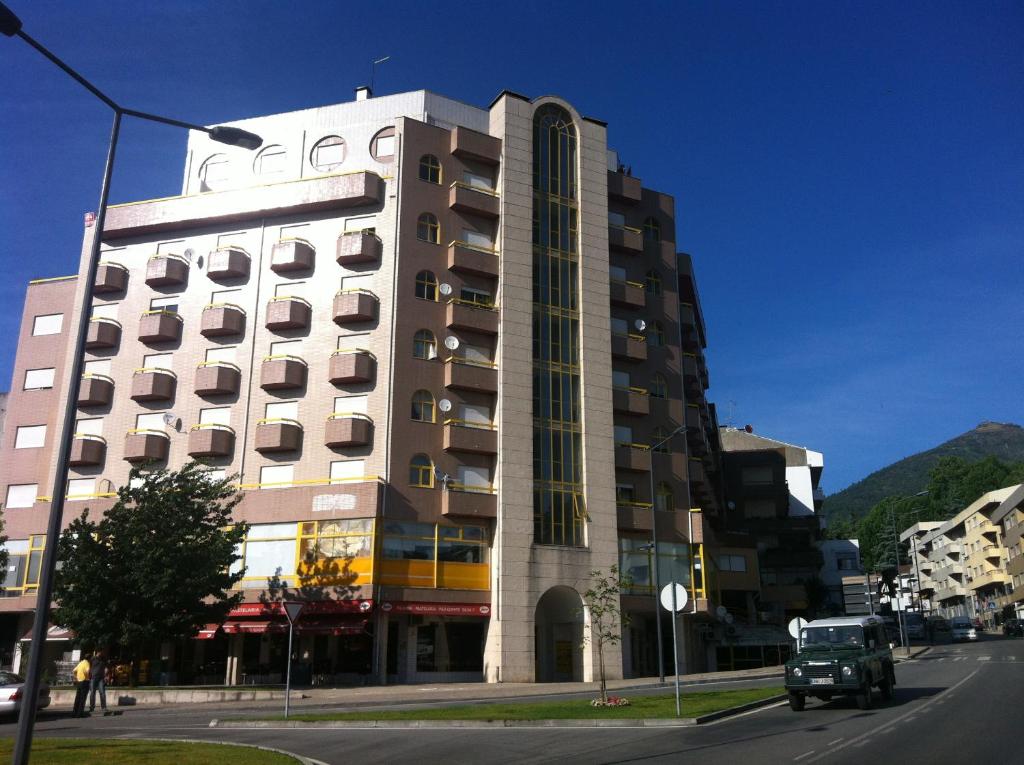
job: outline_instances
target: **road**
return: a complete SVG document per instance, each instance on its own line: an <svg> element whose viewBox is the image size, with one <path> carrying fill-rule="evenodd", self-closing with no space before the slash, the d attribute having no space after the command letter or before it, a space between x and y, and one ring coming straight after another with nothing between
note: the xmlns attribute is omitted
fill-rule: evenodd
<svg viewBox="0 0 1024 765"><path fill-rule="evenodd" d="M487 763L669 763L700 760L701 765L745 763L858 763L875 761L930 762L977 762L1010 760L1019 733L1016 715L1024 682L1024 641L989 638L975 644L938 646L926 655L898 666L895 701L885 706L877 696L875 708L861 712L851 700L811 701L803 713L795 713L783 704L701 727L675 729L640 728L379 730L365 729L209 729L210 717L225 716L225 710L191 709L132 710L122 716L76 720L61 716L44 716L37 727L37 735L184 738L259 744L289 750L332 765L352 762ZM0 735L13 735L13 725L0 725Z"/></svg>

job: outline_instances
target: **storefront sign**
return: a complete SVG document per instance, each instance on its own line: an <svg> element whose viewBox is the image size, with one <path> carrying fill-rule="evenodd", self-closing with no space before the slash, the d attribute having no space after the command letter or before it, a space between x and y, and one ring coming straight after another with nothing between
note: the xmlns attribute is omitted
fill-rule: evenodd
<svg viewBox="0 0 1024 765"><path fill-rule="evenodd" d="M387 613L438 616L475 616L486 617L490 615L490 604L443 603L433 602L402 602L388 601L381 604L381 610Z"/></svg>
<svg viewBox="0 0 1024 765"><path fill-rule="evenodd" d="M359 613L364 614L370 612L373 607L373 601L368 599L350 601L332 600L309 601L304 603L303 614L346 613ZM243 603L230 610L228 618L251 617L267 617L278 616L285 617L285 611L283 606L279 601L270 603Z"/></svg>

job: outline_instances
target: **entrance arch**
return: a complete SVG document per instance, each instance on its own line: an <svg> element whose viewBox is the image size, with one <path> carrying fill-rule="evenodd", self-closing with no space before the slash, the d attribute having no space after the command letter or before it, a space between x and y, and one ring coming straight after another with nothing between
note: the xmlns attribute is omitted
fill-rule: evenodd
<svg viewBox="0 0 1024 765"><path fill-rule="evenodd" d="M537 682L556 682L579 681L583 680L583 653L582 644L584 620L582 598L576 590L566 586L555 586L546 591L538 601L535 612L535 677Z"/></svg>

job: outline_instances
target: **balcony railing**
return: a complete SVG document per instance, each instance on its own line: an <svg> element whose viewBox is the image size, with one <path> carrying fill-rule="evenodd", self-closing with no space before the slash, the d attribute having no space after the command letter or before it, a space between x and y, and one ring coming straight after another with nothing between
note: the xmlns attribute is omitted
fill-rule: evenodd
<svg viewBox="0 0 1024 765"><path fill-rule="evenodd" d="M344 412L337 412L330 415L327 420L326 426L325 445L334 448L357 446L366 446L372 444L373 440L374 427L373 420L368 416L362 413Z"/></svg>
<svg viewBox="0 0 1024 765"><path fill-rule="evenodd" d="M346 232L339 236L336 246L336 260L340 265L347 266L364 263L379 263L382 256L382 241L375 233L369 230Z"/></svg>
<svg viewBox="0 0 1024 765"><path fill-rule="evenodd" d="M204 423L193 425L190 429L189 435L188 450L189 455L195 457L219 457L228 456L233 453L235 442L235 432L231 427L221 424Z"/></svg>
<svg viewBox="0 0 1024 765"><path fill-rule="evenodd" d="M279 331L305 328L310 325L312 310L312 305L302 297L285 295L271 298L268 304L265 327L272 331Z"/></svg>
<svg viewBox="0 0 1024 765"><path fill-rule="evenodd" d="M608 235L609 245L611 249L632 254L637 254L643 252L643 232L639 229L632 227L611 223L609 223L609 231Z"/></svg>
<svg viewBox="0 0 1024 765"><path fill-rule="evenodd" d="M611 339L611 355L633 362L642 362L647 360L647 347L646 340L643 335L632 333L625 334L613 332Z"/></svg>
<svg viewBox="0 0 1024 765"><path fill-rule="evenodd" d="M492 423L486 423L470 422L462 419L450 418L444 420L443 448L447 451L462 452L489 455L497 455L497 427Z"/></svg>
<svg viewBox="0 0 1024 765"><path fill-rule="evenodd" d="M499 260L497 251L491 248L487 248L461 241L451 241L448 246L448 268L452 271L493 278L499 276Z"/></svg>
<svg viewBox="0 0 1024 765"><path fill-rule="evenodd" d="M183 318L176 312L160 309L144 311L140 319L138 339L144 343L160 343L179 341L182 334Z"/></svg>
<svg viewBox="0 0 1024 765"><path fill-rule="evenodd" d="M496 306L465 300L461 298L452 298L447 301L446 325L450 328L483 333L493 335L498 334L500 319Z"/></svg>
<svg viewBox="0 0 1024 765"><path fill-rule="evenodd" d="M642 388L632 386L628 387L614 387L613 392L613 411L630 415L641 416L649 414L650 410L650 397L648 391Z"/></svg>
<svg viewBox="0 0 1024 765"><path fill-rule="evenodd" d="M256 437L255 450L261 453L292 451L298 450L302 444L303 428L300 422L289 418L267 418L258 420L256 430Z"/></svg>
<svg viewBox="0 0 1024 765"><path fill-rule="evenodd" d="M442 515L446 517L461 517L484 518L492 519L497 517L497 504L496 489L491 486L472 486L451 482L442 493Z"/></svg>
<svg viewBox="0 0 1024 765"><path fill-rule="evenodd" d="M93 287L93 293L100 294L121 292L126 289L129 275L128 267L112 261L105 261L98 264L96 276Z"/></svg>
<svg viewBox="0 0 1024 765"><path fill-rule="evenodd" d="M629 308L637 309L645 307L646 303L645 285L639 282L610 278L610 302L614 305Z"/></svg>
<svg viewBox="0 0 1024 765"><path fill-rule="evenodd" d="M92 407L109 405L112 401L114 389L114 380L109 376L93 373L84 373L81 379L77 404L81 407Z"/></svg>
<svg viewBox="0 0 1024 765"><path fill-rule="evenodd" d="M280 355L271 355L264 358L261 367L261 376L260 387L266 390L275 390L301 388L306 384L308 366L304 359L292 355L282 354Z"/></svg>
<svg viewBox="0 0 1024 765"><path fill-rule="evenodd" d="M251 258L248 252L241 247L233 246L218 247L210 252L208 257L207 272L208 277L215 280L238 278L243 278L249 275L251 264Z"/></svg>
<svg viewBox="0 0 1024 765"><path fill-rule="evenodd" d="M244 334L246 313L242 307L232 303L212 303L205 306L201 318L200 334L206 337L218 337Z"/></svg>
<svg viewBox="0 0 1024 765"><path fill-rule="evenodd" d="M160 430L146 429L132 429L127 432L124 450L124 460L133 463L157 462L166 460L169 452L170 436L165 432Z"/></svg>
<svg viewBox="0 0 1024 765"><path fill-rule="evenodd" d="M497 366L494 362L479 361L453 356L449 356L444 363L444 385L449 388L489 393L496 393L498 385L498 373Z"/></svg>
<svg viewBox="0 0 1024 765"><path fill-rule="evenodd" d="M495 191L456 181L449 186L449 207L456 211L493 219L499 217L500 205L500 199Z"/></svg>
<svg viewBox="0 0 1024 765"><path fill-rule="evenodd" d="M346 289L336 293L333 304L334 322L340 326L352 323L358 323L372 321L377 318L379 307L379 299L376 294L371 291L363 289Z"/></svg>
<svg viewBox="0 0 1024 765"><path fill-rule="evenodd" d="M75 433L73 437L73 441L68 464L73 467L94 466L103 464L106 451L106 440L100 435Z"/></svg>
<svg viewBox="0 0 1024 765"><path fill-rule="evenodd" d="M100 317L94 317L89 320L86 343L86 348L90 350L97 350L117 347L120 341L122 329L122 325L117 320Z"/></svg>
<svg viewBox="0 0 1024 765"><path fill-rule="evenodd" d="M134 370L130 398L138 402L151 401L167 401L173 399L176 391L177 376L172 370L161 368L142 368Z"/></svg>
<svg viewBox="0 0 1024 765"><path fill-rule="evenodd" d="M150 257L147 263L145 283L152 287L178 286L187 283L190 262L181 256L173 254L159 254Z"/></svg>
<svg viewBox="0 0 1024 765"><path fill-rule="evenodd" d="M315 262L315 249L311 243L304 239L298 238L284 238L275 243L272 248L270 269L278 273L312 270Z"/></svg>
<svg viewBox="0 0 1024 765"><path fill-rule="evenodd" d="M498 138L460 126L454 126L450 132L450 152L456 156L491 165L499 165L501 154L501 142Z"/></svg>
<svg viewBox="0 0 1024 765"><path fill-rule="evenodd" d="M644 444L622 442L615 445L615 468L633 472L649 472L651 468L651 450L649 446Z"/></svg>
<svg viewBox="0 0 1024 765"><path fill-rule="evenodd" d="M370 351L363 349L340 349L333 352L330 358L329 367L330 382L336 385L358 383L369 383L375 380L377 364L376 358Z"/></svg>
<svg viewBox="0 0 1024 765"><path fill-rule="evenodd" d="M239 392L241 372L239 367L229 362L210 361L200 363L197 367L195 381L195 393L202 396L234 394Z"/></svg>

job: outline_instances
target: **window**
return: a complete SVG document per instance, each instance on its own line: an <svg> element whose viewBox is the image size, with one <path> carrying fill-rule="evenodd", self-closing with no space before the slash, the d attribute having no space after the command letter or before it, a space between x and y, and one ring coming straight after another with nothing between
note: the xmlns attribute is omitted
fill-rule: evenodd
<svg viewBox="0 0 1024 765"><path fill-rule="evenodd" d="M287 341L280 341L271 343L270 350L270 355L274 356L291 355L289 356L301 357L302 344L301 340L289 340Z"/></svg>
<svg viewBox="0 0 1024 765"><path fill-rule="evenodd" d="M313 147L310 154L310 163L318 171L325 172L335 169L344 163L346 152L345 142L340 136L332 135L320 139Z"/></svg>
<svg viewBox="0 0 1024 765"><path fill-rule="evenodd" d="M38 491L38 484L13 484L8 486L5 505L6 509L29 508L34 505Z"/></svg>
<svg viewBox="0 0 1024 765"><path fill-rule="evenodd" d="M647 345L651 347L660 347L665 345L665 334L663 326L660 322L655 321L648 329L647 336L646 334Z"/></svg>
<svg viewBox="0 0 1024 765"><path fill-rule="evenodd" d="M102 436L102 432L103 418L85 418L76 420L74 431L75 435L85 435Z"/></svg>
<svg viewBox="0 0 1024 765"><path fill-rule="evenodd" d="M230 347L220 347L208 349L205 354L205 360L208 362L224 362L233 363L236 357L237 345Z"/></svg>
<svg viewBox="0 0 1024 765"><path fill-rule="evenodd" d="M375 232L376 224L376 215L367 215L348 218L345 221L345 233L356 232Z"/></svg>
<svg viewBox="0 0 1024 765"><path fill-rule="evenodd" d="M651 440L652 450L657 453L670 453L671 449L671 439L669 439L669 433L664 427L656 427L652 435Z"/></svg>
<svg viewBox="0 0 1024 765"><path fill-rule="evenodd" d="M629 325L626 319L615 317L610 318L612 334L623 336L629 334Z"/></svg>
<svg viewBox="0 0 1024 765"><path fill-rule="evenodd" d="M267 578L275 576L295 576L295 564L296 526L293 522L279 524L263 524L251 526L241 551L243 558L235 564L245 568L245 579L256 579L252 586L265 585ZM243 587L251 586L243 582Z"/></svg>
<svg viewBox="0 0 1024 765"><path fill-rule="evenodd" d="M625 225L625 215L617 212L609 211L608 216L609 223L612 227L619 228L623 228Z"/></svg>
<svg viewBox="0 0 1024 765"><path fill-rule="evenodd" d="M320 574L342 574L341 568L347 569L354 559L372 557L374 520L370 518L353 518L302 522L300 528L300 558L304 566L315 565L314 571ZM346 570L343 575L350 576L356 572Z"/></svg>
<svg viewBox="0 0 1024 765"><path fill-rule="evenodd" d="M162 310L173 313L177 313L179 305L180 296L170 296L172 297L154 298L150 300L150 310Z"/></svg>
<svg viewBox="0 0 1024 765"><path fill-rule="evenodd" d="M480 404L473 404L463 403L460 408L460 418L465 425L472 427L489 427L493 425L493 417L489 406Z"/></svg>
<svg viewBox="0 0 1024 765"><path fill-rule="evenodd" d="M494 191L494 182L491 176L474 173L464 169L463 176L463 183L475 189L479 189L487 191Z"/></svg>
<svg viewBox="0 0 1024 765"><path fill-rule="evenodd" d="M750 467L744 467L741 472L741 478L742 484L746 486L757 485L770 485L773 481L773 472L771 466L752 466Z"/></svg>
<svg viewBox="0 0 1024 765"><path fill-rule="evenodd" d="M261 468L260 473L260 489L285 488L292 485L294 473L294 465L266 465Z"/></svg>
<svg viewBox="0 0 1024 765"><path fill-rule="evenodd" d="M334 402L334 413L357 414L367 414L368 410L368 395L356 395L354 396L343 396L335 397Z"/></svg>
<svg viewBox="0 0 1024 765"><path fill-rule="evenodd" d="M118 313L118 308L119 304L115 303L105 303L91 306L91 318L102 318L116 320Z"/></svg>
<svg viewBox="0 0 1024 765"><path fill-rule="evenodd" d="M160 369L173 370L173 354L167 353L162 354L151 354L143 356L143 367L147 369Z"/></svg>
<svg viewBox="0 0 1024 765"><path fill-rule="evenodd" d="M435 419L435 408L434 399L431 393L426 390L418 390L413 395L411 405L411 418L415 421L434 423Z"/></svg>
<svg viewBox="0 0 1024 765"><path fill-rule="evenodd" d="M98 360L94 360L86 361L84 367L84 371L88 374L110 375L112 363L110 359L100 359Z"/></svg>
<svg viewBox="0 0 1024 765"><path fill-rule="evenodd" d="M138 430L148 430L166 432L167 423L165 421L163 413L156 412L156 413L137 414L135 428Z"/></svg>
<svg viewBox="0 0 1024 765"><path fill-rule="evenodd" d="M49 389L53 387L54 378L55 372L55 368L42 368L40 369L32 369L26 370L23 387L24 390L32 390Z"/></svg>
<svg viewBox="0 0 1024 765"><path fill-rule="evenodd" d="M628 389L630 386L631 379L629 373L624 371L613 370L612 374L613 388Z"/></svg>
<svg viewBox="0 0 1024 765"><path fill-rule="evenodd" d="M747 571L745 557L741 555L732 555L724 554L719 556L718 560L719 570L742 573Z"/></svg>
<svg viewBox="0 0 1024 765"><path fill-rule="evenodd" d="M461 302L483 307L493 307L493 298L490 292L476 288L463 286L460 290L460 300Z"/></svg>
<svg viewBox="0 0 1024 765"><path fill-rule="evenodd" d="M289 402L283 402L267 403L265 407L265 419L290 419L295 420L298 416L298 401L291 401Z"/></svg>
<svg viewBox="0 0 1024 765"><path fill-rule="evenodd" d="M375 135L371 141L370 150L371 156L378 161L385 162L389 161L393 158L395 151L395 127L388 127L381 130Z"/></svg>
<svg viewBox="0 0 1024 765"><path fill-rule="evenodd" d="M633 441L633 437L632 428L628 426L615 425L614 428L614 441L616 445L630 445Z"/></svg>
<svg viewBox="0 0 1024 765"><path fill-rule="evenodd" d="M645 243L656 242L660 242L661 238L661 227L659 222L652 217L647 217L643 224L643 238Z"/></svg>
<svg viewBox="0 0 1024 765"><path fill-rule="evenodd" d="M437 157L430 154L425 154L420 158L419 169L419 178L430 183L441 184L441 166Z"/></svg>
<svg viewBox="0 0 1024 765"><path fill-rule="evenodd" d="M456 483L462 487L471 490L488 490L492 488L492 482L489 468L483 467L477 467L464 465L460 465L457 469Z"/></svg>
<svg viewBox="0 0 1024 765"><path fill-rule="evenodd" d="M491 251L494 249L494 243L492 235L474 230L463 228L461 236L463 242L475 248Z"/></svg>
<svg viewBox="0 0 1024 765"><path fill-rule="evenodd" d="M617 483L615 487L616 493L616 503L630 504L635 502L635 487L631 484L623 484Z"/></svg>
<svg viewBox="0 0 1024 765"><path fill-rule="evenodd" d="M649 270L645 277L645 290L648 294L657 295L662 295L662 282L660 274L655 270Z"/></svg>
<svg viewBox="0 0 1024 765"><path fill-rule="evenodd" d="M440 244L440 226L437 217L431 213L424 213L419 216L417 224L417 238L422 241L435 244Z"/></svg>
<svg viewBox="0 0 1024 765"><path fill-rule="evenodd" d="M425 270L418 273L416 278L415 297L436 302L438 293L438 284L435 275L430 271Z"/></svg>
<svg viewBox="0 0 1024 765"><path fill-rule="evenodd" d="M46 425L37 425L33 426L21 426L16 429L15 449L30 448L38 448L44 445L46 433Z"/></svg>
<svg viewBox="0 0 1024 765"><path fill-rule="evenodd" d="M416 332L414 336L413 349L413 357L427 360L436 358L436 340L434 334L428 330L424 329Z"/></svg>
<svg viewBox="0 0 1024 765"><path fill-rule="evenodd" d="M274 297L305 297L309 289L309 283L304 281L290 281L274 285Z"/></svg>
<svg viewBox="0 0 1024 765"><path fill-rule="evenodd" d="M674 495L670 485L664 482L661 482L657 485L655 497L655 509L661 511L669 512L675 510Z"/></svg>
<svg viewBox="0 0 1024 765"><path fill-rule="evenodd" d="M211 191L223 189L230 176L230 162L225 154L215 154L204 161L200 168L198 176L201 184L201 191Z"/></svg>
<svg viewBox="0 0 1024 765"><path fill-rule="evenodd" d="M342 461L332 461L330 464L330 479L333 481L343 481L363 478L366 474L365 464L365 460L346 460Z"/></svg>
<svg viewBox="0 0 1024 765"><path fill-rule="evenodd" d="M270 176L283 173L286 169L287 155L286 149L280 145L272 145L263 149L255 159L253 167L254 173L258 176Z"/></svg>
<svg viewBox="0 0 1024 765"><path fill-rule="evenodd" d="M649 396L657 398L667 398L667 382L665 377L659 373L655 373L651 381L649 392Z"/></svg>
<svg viewBox="0 0 1024 765"><path fill-rule="evenodd" d="M62 324L63 314L50 314L48 315L39 315L34 318L32 335L37 336L59 334L62 328Z"/></svg>
<svg viewBox="0 0 1024 765"><path fill-rule="evenodd" d="M200 409L200 424L230 426L230 415L231 411L230 407L218 407L214 408Z"/></svg>
<svg viewBox="0 0 1024 765"><path fill-rule="evenodd" d="M433 488L434 482L433 465L429 457L423 454L419 454L414 456L410 462L410 469L409 480L410 486L424 488Z"/></svg>
<svg viewBox="0 0 1024 765"><path fill-rule="evenodd" d="M612 281L621 282L627 281L627 272L625 268L614 266L609 266L609 276Z"/></svg>
<svg viewBox="0 0 1024 765"><path fill-rule="evenodd" d="M95 490L95 478L88 478L68 479L66 496L68 499L75 500L88 499L93 498Z"/></svg>

